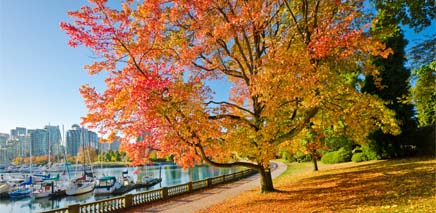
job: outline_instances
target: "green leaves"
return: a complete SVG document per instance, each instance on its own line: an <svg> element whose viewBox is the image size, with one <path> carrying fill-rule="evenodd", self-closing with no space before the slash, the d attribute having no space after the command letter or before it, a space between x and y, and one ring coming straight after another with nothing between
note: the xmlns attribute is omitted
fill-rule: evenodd
<svg viewBox="0 0 436 213"><path fill-rule="evenodd" d="M422 67L414 71L414 73L417 78L416 84L412 91L412 97L417 109L419 126L424 126L436 123L436 60L427 65Z"/></svg>

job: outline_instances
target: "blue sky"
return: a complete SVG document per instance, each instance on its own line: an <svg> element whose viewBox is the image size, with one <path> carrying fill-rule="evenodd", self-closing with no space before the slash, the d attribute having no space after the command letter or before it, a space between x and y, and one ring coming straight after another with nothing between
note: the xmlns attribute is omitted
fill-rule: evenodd
<svg viewBox="0 0 436 213"><path fill-rule="evenodd" d="M7 133L17 126L32 128L41 128L49 123L53 125L64 125L67 130L72 124L80 122L80 117L87 112L78 90L82 84L101 84L103 78L88 76L83 69L83 65L90 62L91 52L84 48L73 49L67 45L68 38L64 32L59 29L60 20L68 20L67 11L78 8L87 2L83 0L68 1L50 0L38 1L20 0L0 0L0 132Z"/></svg>
<svg viewBox="0 0 436 213"><path fill-rule="evenodd" d="M0 133L8 133L17 126L31 129L40 128L47 124L56 125L65 125L66 130L70 128L72 124L80 123L80 117L86 115L86 109L79 93L80 86L88 83L99 88L103 87L104 75L90 76L83 70L83 66L90 63L92 54L89 50L82 47L72 48L67 45L68 37L59 27L59 22L69 20L67 14L68 10L75 10L86 4L87 0L71 0L67 1L55 0L0 0ZM407 31L405 36L412 41L420 38L411 31ZM423 34L429 34L432 29L436 29L435 23L432 28L428 28ZM223 90L218 84L214 84L212 88Z"/></svg>

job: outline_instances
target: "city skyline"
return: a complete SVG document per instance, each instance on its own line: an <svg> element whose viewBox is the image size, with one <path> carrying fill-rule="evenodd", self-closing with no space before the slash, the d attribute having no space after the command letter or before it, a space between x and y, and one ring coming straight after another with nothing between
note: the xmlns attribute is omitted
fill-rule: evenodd
<svg viewBox="0 0 436 213"><path fill-rule="evenodd" d="M31 155L34 157L44 157L51 156L51 159L59 160L65 153L69 156L78 156L82 146L95 149L98 153L103 152L120 150L120 143L117 139L110 143L99 143L99 138L97 133L76 124L67 129L64 140L62 138L59 126L47 125L42 128L30 129L23 127L18 127L10 130L10 133L0 133L0 164L8 164L14 161L18 157L25 158Z"/></svg>
<svg viewBox="0 0 436 213"><path fill-rule="evenodd" d="M7 133L16 127L25 127L29 129L36 129L49 124L70 127L74 124L80 124L80 117L85 116L87 111L78 89L84 84L89 84L96 87L100 91L105 88L104 82L105 72L92 77L83 69L84 65L88 64L93 60L91 52L84 47L72 48L67 45L68 37L59 27L59 22L70 20L67 14L68 11L75 10L88 3L86 0L68 1L46 0L43 5L38 1L13 0L15 1L0 1L0 101L0 133ZM403 28L406 37L409 41L409 47L418 41L424 39L424 35L433 35L436 24L434 23L418 34L407 28ZM210 84L218 100L228 98L228 85L216 84L212 82Z"/></svg>

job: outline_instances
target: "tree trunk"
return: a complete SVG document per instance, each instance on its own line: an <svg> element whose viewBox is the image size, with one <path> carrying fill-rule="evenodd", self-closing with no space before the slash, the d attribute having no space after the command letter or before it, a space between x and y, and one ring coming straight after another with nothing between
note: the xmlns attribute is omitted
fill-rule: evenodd
<svg viewBox="0 0 436 213"><path fill-rule="evenodd" d="M316 156L312 155L312 159L314 166L314 171L318 171L317 160Z"/></svg>
<svg viewBox="0 0 436 213"><path fill-rule="evenodd" d="M265 166L260 166L259 171L259 172L261 176L261 187L260 189L262 193L270 192L274 192L275 190L273 186L272 178L271 175L271 171L269 167L267 168L263 167Z"/></svg>

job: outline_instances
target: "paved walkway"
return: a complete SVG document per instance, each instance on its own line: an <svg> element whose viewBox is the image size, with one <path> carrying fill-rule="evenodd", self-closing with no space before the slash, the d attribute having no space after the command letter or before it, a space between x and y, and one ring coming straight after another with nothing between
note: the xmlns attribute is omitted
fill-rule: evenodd
<svg viewBox="0 0 436 213"><path fill-rule="evenodd" d="M212 188L183 196L173 198L167 202L163 202L156 204L150 204L143 207L139 206L128 210L125 212L143 213L143 212L182 213L195 212L199 210L224 201L225 200L255 187L259 187L259 180L260 176L261 175L257 174L244 179L226 184L222 184ZM287 166L280 162L275 162L279 165L272 173L272 177L274 178L280 175L286 170Z"/></svg>

